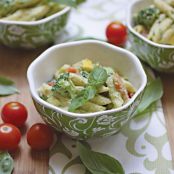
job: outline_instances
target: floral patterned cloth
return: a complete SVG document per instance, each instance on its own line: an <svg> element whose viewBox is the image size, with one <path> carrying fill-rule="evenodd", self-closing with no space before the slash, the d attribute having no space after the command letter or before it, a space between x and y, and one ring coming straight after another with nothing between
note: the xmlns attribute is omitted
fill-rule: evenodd
<svg viewBox="0 0 174 174"><path fill-rule="evenodd" d="M159 102L151 107L148 112L140 117L132 119L118 134L110 137L100 139L90 140L88 142L91 146L93 150L106 153L118 159L123 166L126 174L174 174L174 170L172 168L172 160L170 148L165 125L164 115L161 102ZM116 20L125 21L127 7L133 0L88 0L77 9L72 11L68 25L63 35L58 39L57 43L84 36L85 37L93 37L103 39L105 39L105 28L110 21ZM50 150L50 159L49 163L50 169L49 174L85 174L85 168L80 162L76 146L75 141L63 135L58 135L56 143ZM105 123L110 120L104 120Z"/></svg>

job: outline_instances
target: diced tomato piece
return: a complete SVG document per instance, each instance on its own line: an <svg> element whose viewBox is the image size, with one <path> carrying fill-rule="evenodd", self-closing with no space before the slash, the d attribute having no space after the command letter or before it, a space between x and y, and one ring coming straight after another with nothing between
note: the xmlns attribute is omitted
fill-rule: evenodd
<svg viewBox="0 0 174 174"><path fill-rule="evenodd" d="M115 86L116 90L120 90L121 88L121 83L120 85L117 81L115 84Z"/></svg>
<svg viewBox="0 0 174 174"><path fill-rule="evenodd" d="M52 82L48 82L49 87L50 86L54 86L55 84L55 82L51 81Z"/></svg>
<svg viewBox="0 0 174 174"><path fill-rule="evenodd" d="M67 70L67 72L72 73L77 73L79 71L77 69L73 67L69 67Z"/></svg>

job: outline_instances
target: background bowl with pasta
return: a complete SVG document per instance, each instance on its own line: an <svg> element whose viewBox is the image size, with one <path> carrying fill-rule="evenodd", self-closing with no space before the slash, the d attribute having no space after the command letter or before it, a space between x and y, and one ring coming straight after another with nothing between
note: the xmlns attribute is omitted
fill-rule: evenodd
<svg viewBox="0 0 174 174"><path fill-rule="evenodd" d="M47 1L35 0L30 0L25 2L21 1L6 1L4 0L0 2L1 9L0 10L0 42L7 46L17 48L35 48L53 43L56 36L60 34L62 30L66 25L70 10L70 7L57 4L58 5L52 4L55 2L47 2L50 4L46 4Z"/></svg>
<svg viewBox="0 0 174 174"><path fill-rule="evenodd" d="M144 36L135 30L135 22L134 18L135 16L139 11L144 9L154 4L154 0L137 0L139 1L134 1L129 7L127 18L127 22L129 33L129 38L131 45L131 51L137 55L140 59L147 63L154 69L161 72L172 73L174 72L174 45L172 44L156 43L156 42L149 39ZM157 27L159 34L161 30L159 27ZM161 4L161 0L156 2ZM167 3L167 0L163 1ZM171 18L171 22L173 19L170 17L168 18ZM161 34L158 36L161 37ZM168 16L168 14L165 15Z"/></svg>
<svg viewBox="0 0 174 174"><path fill-rule="evenodd" d="M70 136L74 138L81 139L86 139L94 137L100 137L112 135L118 132L123 125L129 120L130 120L137 107L140 102L142 94L146 85L147 81L146 75L140 62L136 56L130 52L121 48L116 47L104 42L96 41L82 41L66 43L58 45L52 47L47 50L42 54L30 65L27 73L31 94L36 108L42 117L44 121L58 131L63 132ZM119 72L131 82L136 89L136 91L132 98L125 104L119 108L102 111L91 113L75 113L67 111L59 107L57 107L47 102L40 98L38 90L42 84L49 81L53 76L57 68L59 68L65 64L73 64L82 60L88 58L94 62L98 62L103 65L112 67Z"/></svg>

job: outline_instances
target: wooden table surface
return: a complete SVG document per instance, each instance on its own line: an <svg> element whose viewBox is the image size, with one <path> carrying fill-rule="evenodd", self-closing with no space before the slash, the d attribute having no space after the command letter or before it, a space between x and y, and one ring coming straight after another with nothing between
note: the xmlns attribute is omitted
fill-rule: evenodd
<svg viewBox="0 0 174 174"><path fill-rule="evenodd" d="M41 118L36 111L32 102L29 91L26 76L27 69L29 65L37 56L43 52L46 48L35 50L18 50L7 48L3 46L0 46L0 76L6 76L12 79L16 82L16 86L17 86L21 93L19 95L15 95L8 97L4 98L0 98L1 106L5 103L9 101L18 101L24 104L27 108L29 112L29 115L26 126L22 128L22 139L19 150L13 154L12 154L14 158L15 164L14 174L48 174L48 165L49 155L48 151L42 152L35 152L31 151L26 141L26 132L29 127L34 123L38 122L42 122ZM169 139L171 147L172 153L173 158L174 156L174 75L160 74L163 82L164 88L164 95L162 101L164 110Z"/></svg>

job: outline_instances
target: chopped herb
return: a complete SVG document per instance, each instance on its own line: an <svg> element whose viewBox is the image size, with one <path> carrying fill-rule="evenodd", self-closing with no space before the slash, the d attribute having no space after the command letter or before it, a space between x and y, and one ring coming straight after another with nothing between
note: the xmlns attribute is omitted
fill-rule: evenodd
<svg viewBox="0 0 174 174"><path fill-rule="evenodd" d="M89 75L89 73L85 71L82 71L80 72L83 77L88 79Z"/></svg>

